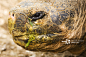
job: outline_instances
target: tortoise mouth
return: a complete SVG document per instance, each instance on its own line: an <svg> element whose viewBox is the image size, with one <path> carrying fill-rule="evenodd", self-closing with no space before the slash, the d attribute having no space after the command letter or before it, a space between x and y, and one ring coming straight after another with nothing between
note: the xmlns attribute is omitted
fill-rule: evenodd
<svg viewBox="0 0 86 57"><path fill-rule="evenodd" d="M52 38L56 38L56 39L61 37L61 38L66 34L55 33L53 34L41 34L41 35L29 34L20 35L14 36L12 37L17 38L22 40L26 40L29 39L33 37L36 39L42 39L42 38L47 40L51 40L48 38L54 39Z"/></svg>
<svg viewBox="0 0 86 57"><path fill-rule="evenodd" d="M13 37L14 42L17 43L19 45L23 46L24 48L28 48L29 47L31 49L33 47L33 48L38 47L37 45L41 45L43 42L45 44L48 45L48 44L52 44L61 41L63 39L64 36L63 34L42 34L42 35L34 35L34 34L30 34L28 35L28 34L25 34L25 35L19 35L19 36L15 36ZM29 43L29 44L28 44ZM34 46L34 47L33 46Z"/></svg>

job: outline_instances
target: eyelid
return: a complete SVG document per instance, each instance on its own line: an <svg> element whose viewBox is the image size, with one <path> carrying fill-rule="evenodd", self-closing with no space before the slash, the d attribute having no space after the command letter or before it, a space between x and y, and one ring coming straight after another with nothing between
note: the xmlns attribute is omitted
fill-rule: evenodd
<svg viewBox="0 0 86 57"><path fill-rule="evenodd" d="M45 16L45 12L43 11L39 11L37 12L30 17L33 21L40 19L41 19ZM36 14L39 14L37 17Z"/></svg>

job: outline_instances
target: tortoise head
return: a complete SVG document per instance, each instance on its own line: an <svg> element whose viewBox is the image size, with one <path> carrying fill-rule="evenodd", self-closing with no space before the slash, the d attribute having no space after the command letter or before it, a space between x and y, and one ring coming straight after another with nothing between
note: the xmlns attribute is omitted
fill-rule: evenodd
<svg viewBox="0 0 86 57"><path fill-rule="evenodd" d="M80 38L81 37L81 33L78 35L77 36L77 30L79 30L82 26L77 28L78 24L82 24L83 26L84 22L85 21L81 22L79 22L86 19L81 19L77 17L80 17L76 14L80 13L76 10L78 10L78 7L75 8L75 6L78 6L76 1L72 3L71 2L70 0L69 2L64 0L64 2L59 0L57 1L55 0L54 2L50 0L49 1L45 0L41 2L42 1L35 1L31 0L33 1L24 1L22 2L14 8L9 12L10 16L8 19L8 27L10 31L10 32L13 36L13 38L14 42L26 49L30 50L39 51L52 51L61 52L66 50L70 48L72 46L68 45L64 45L64 43L62 41L66 39L70 39L74 38L74 39L78 36L78 38L80 34ZM62 47L66 48L63 51L62 49L61 51ZM67 2L69 3L66 3ZM84 13L83 14L84 16Z"/></svg>

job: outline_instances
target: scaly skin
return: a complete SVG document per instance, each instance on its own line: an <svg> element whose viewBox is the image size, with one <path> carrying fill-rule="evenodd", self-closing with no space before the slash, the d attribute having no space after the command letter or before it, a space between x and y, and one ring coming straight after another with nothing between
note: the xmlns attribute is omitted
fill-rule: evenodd
<svg viewBox="0 0 86 57"><path fill-rule="evenodd" d="M9 15L10 13L10 17L8 19L8 27L10 32L13 36L13 38L14 42L26 49L36 51L45 51L58 52L62 52L68 50L72 52L74 54L81 54L85 49L85 44L84 44L86 36L85 23L86 22L85 15L85 0L79 1L81 0L72 0L74 1L70 0L69 1L67 0L39 0L40 1L36 0L37 1L32 0L30 1L24 1L17 5L17 6L10 10ZM77 45L72 44L72 43L68 45L67 45L61 41L65 41L67 39L72 40L81 39L79 40L84 40L84 42L79 42L81 43L78 43L82 45L75 44ZM78 47L81 46L81 48ZM78 49L75 49L76 48ZM80 49L82 50L79 50Z"/></svg>

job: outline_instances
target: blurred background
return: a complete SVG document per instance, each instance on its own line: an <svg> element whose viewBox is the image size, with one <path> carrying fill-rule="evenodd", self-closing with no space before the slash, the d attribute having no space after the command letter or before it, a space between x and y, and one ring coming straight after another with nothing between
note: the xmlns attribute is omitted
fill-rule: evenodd
<svg viewBox="0 0 86 57"><path fill-rule="evenodd" d="M0 57L65 57L63 56L67 54L71 55L72 54L67 51L63 53L58 53L57 55L57 53L43 52L35 52L26 50L17 45L13 42L11 34L9 33L7 24L8 24L9 10L17 4L23 0L0 0Z"/></svg>

